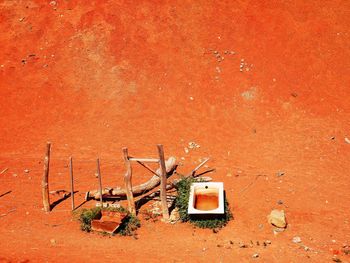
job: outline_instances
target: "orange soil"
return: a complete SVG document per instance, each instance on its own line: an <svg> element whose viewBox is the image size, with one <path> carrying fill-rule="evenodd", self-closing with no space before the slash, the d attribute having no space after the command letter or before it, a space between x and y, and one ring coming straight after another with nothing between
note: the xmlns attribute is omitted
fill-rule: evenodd
<svg viewBox="0 0 350 263"><path fill-rule="evenodd" d="M1 0L0 5L0 137L0 169L9 168L0 177L0 261L23 262L128 262L331 262L334 253L344 262L350 262L350 257L341 253L341 247L350 242L350 196L349 192L350 144L344 140L350 137L350 59L349 52L350 1L205 1L63 1L13 1ZM96 188L95 158L99 156L102 164L103 184L111 186L122 185L123 165L120 147L127 146L134 156L156 156L156 143L164 143L166 156L186 157L178 172L186 173L195 166L201 157L211 157L210 165L217 171L211 175L215 181L223 181L235 219L218 233L193 228L190 224L167 224L142 220L138 240L128 237L107 237L80 232L78 223L71 218L69 199L59 204L47 215L42 210L40 183L45 142L49 140L53 143L50 190L69 189L67 160L70 155L74 156L77 196L77 203L83 202L84 192ZM289 226L285 232L274 235L265 218L273 208L285 209ZM148 174L138 168L134 182L147 181ZM186 154L184 150L190 140L202 146ZM290 240L298 235L309 251ZM265 248L255 244L270 239L273 243ZM239 241L249 245L251 239L254 243L253 247L239 248ZM220 63L216 53L225 58ZM259 253L259 258L253 259L253 253ZM277 178L279 170L286 174ZM91 200L84 207L94 206ZM240 63L245 66L240 73Z"/></svg>

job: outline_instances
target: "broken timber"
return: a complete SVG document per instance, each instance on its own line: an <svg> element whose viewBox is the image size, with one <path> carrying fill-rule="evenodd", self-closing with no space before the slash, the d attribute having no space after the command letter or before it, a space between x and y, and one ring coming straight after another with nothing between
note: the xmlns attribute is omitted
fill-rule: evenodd
<svg viewBox="0 0 350 263"><path fill-rule="evenodd" d="M138 185L132 187L132 192L134 196L140 195L145 193L146 192L151 190L160 185L160 180L161 172L160 168L156 170L156 175L153 176L150 180L145 183ZM116 188L106 188L102 190L102 194L105 198L112 197L126 197L126 192L124 188L118 187ZM165 160L165 165L167 176L175 169L176 165L176 158L174 157L169 157L169 158L166 162ZM88 192L87 193L85 197L86 200L95 199L97 200L101 198L100 197L99 190L92 190Z"/></svg>
<svg viewBox="0 0 350 263"><path fill-rule="evenodd" d="M45 152L44 163L44 171L42 179L42 195L44 210L46 212L50 212L51 208L50 206L49 191L48 179L49 175L50 155L51 147L51 143L49 142L47 142L46 153Z"/></svg>

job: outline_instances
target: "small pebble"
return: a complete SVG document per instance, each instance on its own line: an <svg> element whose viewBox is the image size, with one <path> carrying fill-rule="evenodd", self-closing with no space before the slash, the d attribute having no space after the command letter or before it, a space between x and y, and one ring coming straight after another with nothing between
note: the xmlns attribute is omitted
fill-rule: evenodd
<svg viewBox="0 0 350 263"><path fill-rule="evenodd" d="M26 169L25 168L24 173L29 173L30 170L28 169Z"/></svg>
<svg viewBox="0 0 350 263"><path fill-rule="evenodd" d="M295 236L294 238L293 236L292 242L295 243L300 243L301 242L301 238L299 236Z"/></svg>
<svg viewBox="0 0 350 263"><path fill-rule="evenodd" d="M282 200L278 200L277 203L277 204L282 205L283 203L283 201Z"/></svg>
<svg viewBox="0 0 350 263"><path fill-rule="evenodd" d="M258 258L260 256L258 255L260 254L256 253L251 256L254 258Z"/></svg>
<svg viewBox="0 0 350 263"><path fill-rule="evenodd" d="M54 239L50 239L51 246L52 244L53 246L56 245L56 240Z"/></svg>
<svg viewBox="0 0 350 263"><path fill-rule="evenodd" d="M345 138L345 142L349 144L350 144L350 139L346 137Z"/></svg>
<svg viewBox="0 0 350 263"><path fill-rule="evenodd" d="M305 251L309 251L311 249L309 247L305 246L303 247Z"/></svg>
<svg viewBox="0 0 350 263"><path fill-rule="evenodd" d="M247 245L246 245L242 243L240 243L239 246L239 248L247 248Z"/></svg>
<svg viewBox="0 0 350 263"><path fill-rule="evenodd" d="M286 175L285 174L285 172L279 171L277 174L278 177Z"/></svg>

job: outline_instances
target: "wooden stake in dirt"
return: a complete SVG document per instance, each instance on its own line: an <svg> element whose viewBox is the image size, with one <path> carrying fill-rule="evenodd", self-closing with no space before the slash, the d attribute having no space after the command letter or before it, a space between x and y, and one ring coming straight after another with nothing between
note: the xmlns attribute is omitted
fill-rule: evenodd
<svg viewBox="0 0 350 263"><path fill-rule="evenodd" d="M102 186L102 182L100 170L100 162L98 157L97 162L97 173L99 181L99 189L100 197L101 209L103 206L103 201Z"/></svg>
<svg viewBox="0 0 350 263"><path fill-rule="evenodd" d="M131 181L132 175L132 169L130 161L128 155L128 150L125 146L123 149L123 155L126 167L127 170L125 175L124 178L125 189L128 202L128 208L130 213L134 215L136 215L136 211L134 199L132 189L132 185Z"/></svg>
<svg viewBox="0 0 350 263"><path fill-rule="evenodd" d="M161 173L160 193L161 202L162 208L163 219L169 219L169 214L167 202L167 196L166 192L167 178L165 162L164 155L163 145L158 144L157 146L159 154Z"/></svg>
<svg viewBox="0 0 350 263"><path fill-rule="evenodd" d="M42 181L42 194L44 210L46 212L50 212L50 208L49 191L48 183L49 169L50 159L51 143L49 142L47 142L46 153L44 159L44 171Z"/></svg>
<svg viewBox="0 0 350 263"><path fill-rule="evenodd" d="M72 211L75 209L74 196L74 189L73 174L73 165L72 158L71 156L69 161L70 173L70 177L71 189Z"/></svg>

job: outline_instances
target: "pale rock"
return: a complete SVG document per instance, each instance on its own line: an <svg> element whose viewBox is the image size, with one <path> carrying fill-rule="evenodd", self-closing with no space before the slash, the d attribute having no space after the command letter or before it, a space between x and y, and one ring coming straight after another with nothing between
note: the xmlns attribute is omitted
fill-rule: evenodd
<svg viewBox="0 0 350 263"><path fill-rule="evenodd" d="M169 221L173 224L179 221L180 219L180 215L179 213L178 208L176 208L172 210L169 218Z"/></svg>
<svg viewBox="0 0 350 263"><path fill-rule="evenodd" d="M299 236L295 236L294 238L293 236L292 242L295 243L301 243L301 238Z"/></svg>
<svg viewBox="0 0 350 263"><path fill-rule="evenodd" d="M286 221L285 214L284 210L279 210L275 209L271 211L270 215L267 216L268 222L274 226L278 227L279 228L285 228L287 225Z"/></svg>

